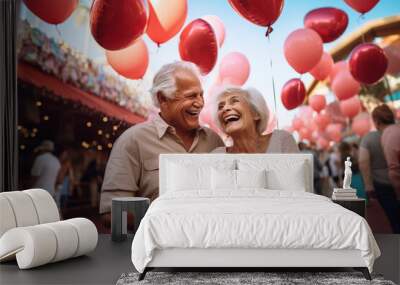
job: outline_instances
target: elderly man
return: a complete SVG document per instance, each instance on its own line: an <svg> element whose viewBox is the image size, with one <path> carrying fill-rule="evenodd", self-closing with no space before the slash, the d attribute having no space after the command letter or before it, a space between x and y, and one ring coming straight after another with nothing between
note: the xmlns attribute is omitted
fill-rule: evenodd
<svg viewBox="0 0 400 285"><path fill-rule="evenodd" d="M141 196L153 199L158 196L158 169L159 153L206 153L223 144L219 136L209 129L199 126L199 115L204 103L199 71L194 64L187 62L175 62L163 66L154 77L153 84L151 91L155 105L160 108L160 113L153 120L131 127L120 136L115 143L108 161L101 193L100 213L106 213L110 212L112 198L120 196Z"/></svg>

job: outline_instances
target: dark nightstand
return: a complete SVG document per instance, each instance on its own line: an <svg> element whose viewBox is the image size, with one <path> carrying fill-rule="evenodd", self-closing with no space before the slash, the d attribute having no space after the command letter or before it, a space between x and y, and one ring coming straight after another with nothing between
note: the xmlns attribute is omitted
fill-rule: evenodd
<svg viewBox="0 0 400 285"><path fill-rule="evenodd" d="M365 212L366 204L366 200L361 198L357 198L359 199L354 199L348 200L342 199L338 200L336 199L332 199L333 202L338 204L345 208L354 212L365 218Z"/></svg>

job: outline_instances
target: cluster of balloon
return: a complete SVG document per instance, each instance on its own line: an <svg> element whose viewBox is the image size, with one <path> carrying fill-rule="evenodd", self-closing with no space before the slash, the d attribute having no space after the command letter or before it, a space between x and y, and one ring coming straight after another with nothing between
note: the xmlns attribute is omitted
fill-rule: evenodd
<svg viewBox="0 0 400 285"><path fill-rule="evenodd" d="M294 130L298 131L302 128L304 124L301 118L297 117L294 117L292 121L292 126Z"/></svg>
<svg viewBox="0 0 400 285"><path fill-rule="evenodd" d="M229 0L230 4L237 13L247 20L255 24L260 26L267 27L266 35L267 37L272 30L272 26L281 14L284 4L284 0L249 0L245 1L239 0Z"/></svg>
<svg viewBox="0 0 400 285"><path fill-rule="evenodd" d="M282 89L281 94L281 100L284 106L287 110L291 110L296 108L302 104L305 98L306 93L304 84L300 79L294 78L285 83Z"/></svg>
<svg viewBox="0 0 400 285"><path fill-rule="evenodd" d="M364 113L360 113L353 119L351 127L352 131L357 135L361 137L368 133L370 130L372 126L370 116L367 112L362 112Z"/></svg>
<svg viewBox="0 0 400 285"><path fill-rule="evenodd" d="M69 18L76 8L78 6L79 0L60 0L56 1L52 0L23 0L23 1L29 10L38 17L44 21L50 24L55 24L55 25L63 23L67 18Z"/></svg>
<svg viewBox="0 0 400 285"><path fill-rule="evenodd" d="M315 110L318 113L324 109L326 105L326 99L324 95L315 95L309 97L309 106Z"/></svg>
<svg viewBox="0 0 400 285"><path fill-rule="evenodd" d="M202 19L195 19L184 28L180 35L179 48L179 52L181 59L195 63L199 68L202 74L206 75L212 70L216 63L218 54L218 43L216 35L212 26L206 21Z"/></svg>
<svg viewBox="0 0 400 285"><path fill-rule="evenodd" d="M383 50L378 46L374 44L370 43L364 43L355 47L351 53L349 63L349 68L352 75L355 79L361 83L368 84L373 84L380 80L384 75L388 67L388 60Z"/></svg>
<svg viewBox="0 0 400 285"><path fill-rule="evenodd" d="M321 149L328 149L329 147L329 141L323 137L321 135L317 140L317 146Z"/></svg>
<svg viewBox="0 0 400 285"><path fill-rule="evenodd" d="M334 41L342 35L346 29L348 24L348 18L347 14L343 11L339 9L330 7L324 7L322 8L315 9L307 13L304 19L304 26L307 28L312 29L318 33L324 43L328 43Z"/></svg>
<svg viewBox="0 0 400 285"><path fill-rule="evenodd" d="M354 117L360 112L361 108L361 103L358 97L359 96L355 96L349 99L340 101L340 107L341 113L345 116L349 118L353 118Z"/></svg>

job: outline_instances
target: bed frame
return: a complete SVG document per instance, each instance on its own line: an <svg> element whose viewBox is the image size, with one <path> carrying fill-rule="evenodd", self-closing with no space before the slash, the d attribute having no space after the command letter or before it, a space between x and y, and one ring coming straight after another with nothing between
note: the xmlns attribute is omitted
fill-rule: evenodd
<svg viewBox="0 0 400 285"><path fill-rule="evenodd" d="M156 268L230 268L242 271L257 268L338 268L349 267L362 272L367 281L372 279L359 250L340 250L318 249L279 249L219 248L200 249L196 248L169 248L167 249L159 249L154 252L153 259L139 276L139 280L143 280L147 272ZM224 160L233 160L243 157L265 158L272 161L277 159L294 160L304 160L306 163L305 173L308 184L306 191L313 192L313 158L311 154L200 154L161 154L159 162L160 187L159 190L161 195L166 192L165 188L167 177L168 162L172 161L199 160L211 162L220 159L222 155Z"/></svg>

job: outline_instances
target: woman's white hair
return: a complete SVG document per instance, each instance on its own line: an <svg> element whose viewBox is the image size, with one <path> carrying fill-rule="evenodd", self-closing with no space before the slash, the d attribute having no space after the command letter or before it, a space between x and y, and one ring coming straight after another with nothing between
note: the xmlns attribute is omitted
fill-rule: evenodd
<svg viewBox="0 0 400 285"><path fill-rule="evenodd" d="M176 84L175 72L179 70L187 70L191 72L201 81L201 76L200 72L198 68L194 63L186 61L175 61L175 62L162 66L159 70L154 77L152 87L150 90L152 96L153 102L156 107L159 107L159 103L157 95L160 91L165 97L173 99L175 95L177 89Z"/></svg>
<svg viewBox="0 0 400 285"><path fill-rule="evenodd" d="M243 98L245 98L249 104L253 111L259 115L260 119L256 125L256 129L260 135L266 131L269 118L269 110L266 102L263 95L256 89L251 87L246 89L240 87L234 86L228 86L219 91L215 97L213 104L213 114L214 120L219 128L222 130L221 124L218 118L218 102L222 96L229 94L235 93L244 94Z"/></svg>

